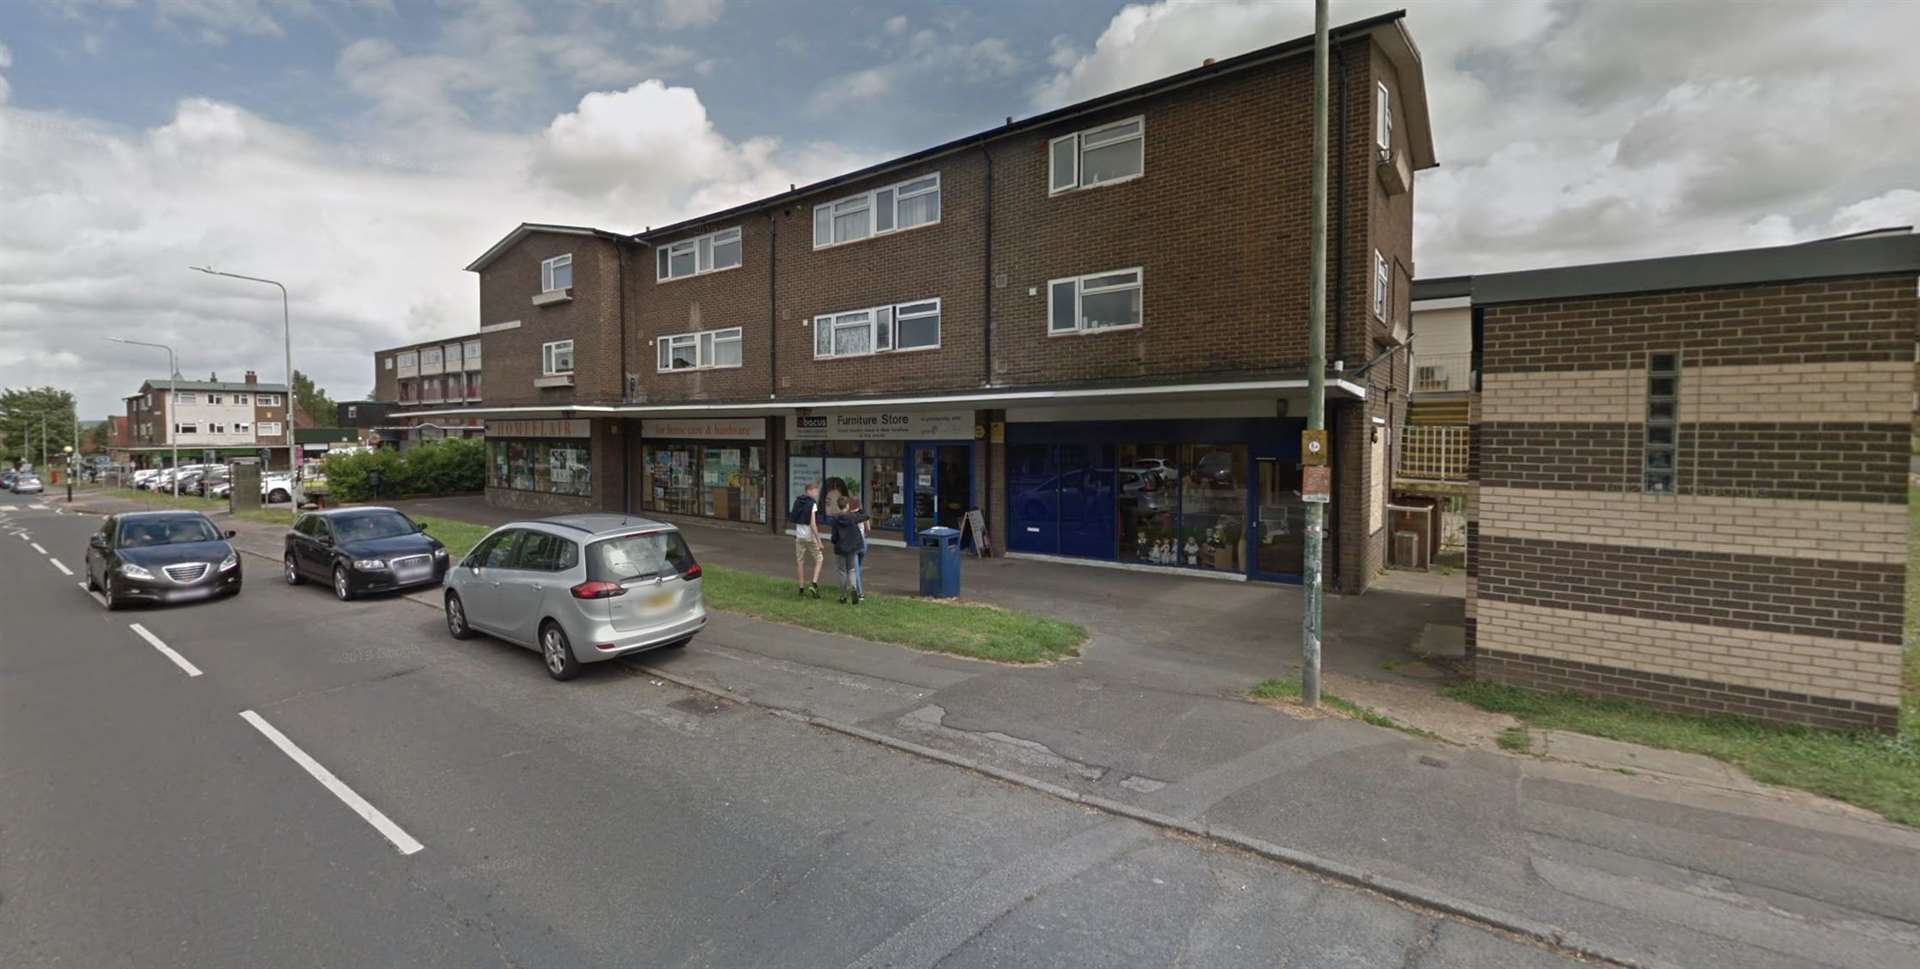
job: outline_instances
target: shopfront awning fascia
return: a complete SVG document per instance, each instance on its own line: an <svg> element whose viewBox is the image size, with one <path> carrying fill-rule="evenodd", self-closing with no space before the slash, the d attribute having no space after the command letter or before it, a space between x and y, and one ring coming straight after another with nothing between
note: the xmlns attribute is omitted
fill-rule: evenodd
<svg viewBox="0 0 1920 969"><path fill-rule="evenodd" d="M984 391L919 396L726 403L645 404L593 404L467 407L456 410L414 412L409 417L470 416L613 416L634 417L691 413L726 412L744 416L777 415L808 410L880 407L953 406L994 407L1009 405L1082 400L1123 400L1133 398L1231 396L1304 391L1308 385L1304 377L1200 384L1179 384L1038 390ZM1329 396L1363 401L1367 395L1366 387L1344 379L1329 379L1325 384Z"/></svg>

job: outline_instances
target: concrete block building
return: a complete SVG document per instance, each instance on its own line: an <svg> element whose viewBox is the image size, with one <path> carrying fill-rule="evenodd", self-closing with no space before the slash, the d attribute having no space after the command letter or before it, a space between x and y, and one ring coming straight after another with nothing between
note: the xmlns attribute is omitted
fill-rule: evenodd
<svg viewBox="0 0 1920 969"><path fill-rule="evenodd" d="M1920 236L1901 231L1800 245L1474 277L1470 284L1478 391L1474 397L1468 624L1476 676L1526 687L1579 689L1687 712L1723 712L1844 727L1894 728L1900 703L1903 598L1908 558L1908 469L1920 304Z"/></svg>
<svg viewBox="0 0 1920 969"><path fill-rule="evenodd" d="M1299 441L1305 410L1310 197L1312 42L1304 37L969 135L826 181L629 236L586 227L523 224L468 266L479 277L484 401L407 410L409 420L483 419L490 449L489 500L536 513L600 509L697 517L779 532L790 496L807 480L862 499L873 515L877 541L910 542L926 527L957 524L978 508L997 547L1018 555L1241 579L1298 580L1304 528ZM1360 592L1384 561L1389 438L1410 379L1403 353L1354 376L1405 338L1409 314L1413 174L1434 164L1420 56L1397 13L1333 30L1328 330L1334 489L1328 556L1336 588Z"/></svg>

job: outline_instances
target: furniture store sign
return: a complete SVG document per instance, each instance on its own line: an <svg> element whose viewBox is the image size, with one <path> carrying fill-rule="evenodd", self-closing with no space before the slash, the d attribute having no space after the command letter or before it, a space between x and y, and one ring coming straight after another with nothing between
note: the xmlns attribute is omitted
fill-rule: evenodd
<svg viewBox="0 0 1920 969"><path fill-rule="evenodd" d="M763 440L766 435L766 423L764 418L749 419L647 419L642 422L642 434L645 439L749 440Z"/></svg>
<svg viewBox="0 0 1920 969"><path fill-rule="evenodd" d="M863 410L822 412L787 416L787 437L791 440L969 440L973 437L974 412L968 410L944 411Z"/></svg>
<svg viewBox="0 0 1920 969"><path fill-rule="evenodd" d="M591 436L590 421L586 419L516 419L512 420L489 420L485 422L485 436L491 438L587 438Z"/></svg>

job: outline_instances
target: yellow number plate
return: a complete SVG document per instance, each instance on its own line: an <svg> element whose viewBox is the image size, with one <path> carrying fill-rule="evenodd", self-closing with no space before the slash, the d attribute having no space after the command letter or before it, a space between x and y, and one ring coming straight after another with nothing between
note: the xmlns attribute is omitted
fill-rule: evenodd
<svg viewBox="0 0 1920 969"><path fill-rule="evenodd" d="M653 607L664 607L673 603L676 597L674 592L661 592L648 596L645 600L646 605Z"/></svg>

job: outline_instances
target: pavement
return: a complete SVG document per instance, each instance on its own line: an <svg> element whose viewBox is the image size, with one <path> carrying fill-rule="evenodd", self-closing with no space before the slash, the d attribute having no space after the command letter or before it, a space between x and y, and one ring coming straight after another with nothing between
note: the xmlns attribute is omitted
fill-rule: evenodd
<svg viewBox="0 0 1920 969"><path fill-rule="evenodd" d="M1696 763L1659 759L1630 774L1437 742L1334 717L1302 718L1240 698L1255 679L1282 672L1298 609L1296 590L1034 563L967 560L968 596L1075 617L1094 634L1082 657L1045 668L1015 668L887 647L719 613L692 648L636 664L646 688L627 686L629 705L678 683L736 711L767 710L918 754L923 765L964 777L991 773L1057 805L1190 837L1180 844L1246 847L1347 885L1377 885L1427 911L1479 913L1444 923L1436 941L1503 925L1632 966L1908 966L1920 941L1920 833L1840 805L1727 777ZM1329 602L1328 667L1358 685L1413 692L1423 676L1383 670L1375 655L1402 655L1430 624L1447 620L1444 598L1391 590ZM994 922L993 933L1029 924L1029 947L1051 937L1094 946L1078 954L1014 946L994 948L987 962L1073 963L1230 962L1219 950L1200 960L1135 939L1114 950L1067 915L1028 899ZM790 541L688 524L688 537L706 563L770 570ZM1067 878L1075 892L1114 893L1111 912L1198 939L1214 917L1183 908L1173 922L1129 908L1124 889L1082 872ZM877 592L907 591L912 554L880 549L872 566ZM771 747L739 763L711 762L707 768L739 779L785 768L785 749ZM1516 953L1446 956L1405 948L1394 964L1507 965ZM1555 734L1544 744L1595 758L1638 756ZM244 546L278 558L272 530L239 521ZM1286 920L1301 910L1261 899L1244 910L1246 918ZM845 775L841 797L864 802L877 779ZM1344 904L1302 916L1315 926L1346 919ZM864 763L900 755L872 747L838 749ZM1324 949L1292 964L1341 964ZM352 648L382 652L377 633ZM1389 961L1378 948L1361 965ZM396 626L439 621L430 613ZM419 613L418 603L381 600Z"/></svg>

